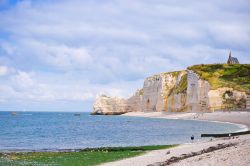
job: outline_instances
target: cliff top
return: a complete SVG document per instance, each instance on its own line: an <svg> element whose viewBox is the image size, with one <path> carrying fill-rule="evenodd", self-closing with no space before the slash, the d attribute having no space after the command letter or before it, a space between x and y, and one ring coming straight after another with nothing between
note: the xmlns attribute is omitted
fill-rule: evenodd
<svg viewBox="0 0 250 166"><path fill-rule="evenodd" d="M179 70L181 71L176 71L166 72L162 72L158 74L153 74L155 75L145 78L148 80L150 80L158 78L162 76L171 75L174 77L177 77L181 72L185 72L185 70Z"/></svg>
<svg viewBox="0 0 250 166"><path fill-rule="evenodd" d="M188 67L188 70L191 70L198 74L201 78L208 81L213 89L221 88L224 87L228 87L233 88L237 90L250 92L250 64L203 64L199 65L196 65Z"/></svg>

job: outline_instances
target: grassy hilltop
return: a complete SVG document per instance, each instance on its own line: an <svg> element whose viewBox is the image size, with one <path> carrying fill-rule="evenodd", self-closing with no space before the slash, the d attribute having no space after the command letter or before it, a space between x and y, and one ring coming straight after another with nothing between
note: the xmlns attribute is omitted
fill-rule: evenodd
<svg viewBox="0 0 250 166"><path fill-rule="evenodd" d="M250 64L235 64L231 65L227 64L209 64L205 65L201 64L203 65L196 65L188 67L189 70L192 70L198 74L202 79L207 80L210 84L212 89L215 89L223 87L228 87L241 91L246 91L250 92Z"/></svg>

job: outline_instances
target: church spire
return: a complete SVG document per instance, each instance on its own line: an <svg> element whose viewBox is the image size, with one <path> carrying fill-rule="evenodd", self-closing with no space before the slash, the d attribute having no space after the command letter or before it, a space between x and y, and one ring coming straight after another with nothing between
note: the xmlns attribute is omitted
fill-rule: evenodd
<svg viewBox="0 0 250 166"><path fill-rule="evenodd" d="M231 54L231 49L229 53L229 57L227 63L228 64L239 64L239 62L237 58L236 57L232 57Z"/></svg>

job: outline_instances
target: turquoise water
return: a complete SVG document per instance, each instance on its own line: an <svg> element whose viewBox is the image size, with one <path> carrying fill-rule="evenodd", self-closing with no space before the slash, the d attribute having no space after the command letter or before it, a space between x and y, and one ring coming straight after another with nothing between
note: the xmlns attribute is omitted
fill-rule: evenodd
<svg viewBox="0 0 250 166"><path fill-rule="evenodd" d="M116 116L93 116L88 113L81 113L81 116L74 116L74 113L44 112L17 112L17 116L13 116L10 112L0 112L0 151L34 151L42 151L47 150L51 151L69 149L77 149L90 147L117 146L134 146L149 145L172 144L176 144L190 142L190 136L194 135L196 139L199 139L201 133L215 133L232 132L240 129L237 125L230 124L182 120L177 120L155 119L134 117Z"/></svg>

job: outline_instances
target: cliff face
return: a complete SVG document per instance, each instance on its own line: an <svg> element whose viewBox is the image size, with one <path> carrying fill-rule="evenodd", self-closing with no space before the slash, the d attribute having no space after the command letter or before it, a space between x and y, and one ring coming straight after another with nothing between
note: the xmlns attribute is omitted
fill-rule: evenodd
<svg viewBox="0 0 250 166"><path fill-rule="evenodd" d="M120 114L128 112L141 111L160 111L177 112L188 111L192 112L207 111L212 111L224 109L243 109L247 107L250 98L247 95L248 89L244 89L222 86L215 88L214 82L212 82L208 79L204 79L199 71L195 70L188 69L188 70L165 73L161 73L145 79L144 84L142 89L137 91L133 96L127 99L122 99L115 97L100 96L96 100L94 107L93 114ZM249 75L247 75L247 79L249 79ZM244 84L244 87L249 86ZM250 68L248 65L249 70L250 72Z"/></svg>
<svg viewBox="0 0 250 166"><path fill-rule="evenodd" d="M125 99L123 99L116 97L110 97L103 95L97 98L93 107L94 112L93 110L92 114L101 115L109 115L122 114L127 112L125 108L126 108L127 102Z"/></svg>

